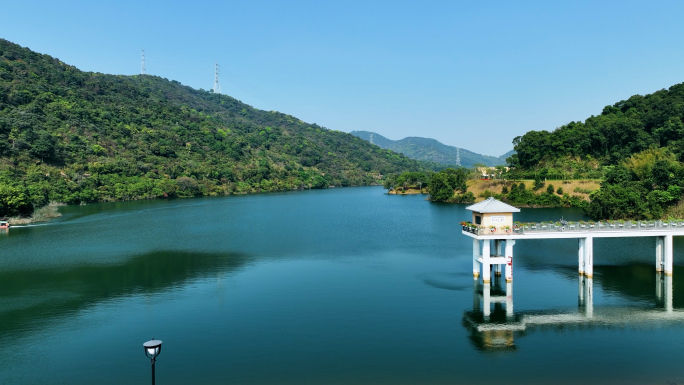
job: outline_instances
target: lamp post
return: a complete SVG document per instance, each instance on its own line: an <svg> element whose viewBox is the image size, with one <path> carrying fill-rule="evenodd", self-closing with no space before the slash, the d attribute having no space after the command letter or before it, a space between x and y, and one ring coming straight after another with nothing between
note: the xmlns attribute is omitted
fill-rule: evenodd
<svg viewBox="0 0 684 385"><path fill-rule="evenodd" d="M155 367L156 357L160 354L162 342L161 340L155 340L153 336L153 339L144 343L143 346L144 346L145 354L151 360L152 374L152 385L155 385Z"/></svg>

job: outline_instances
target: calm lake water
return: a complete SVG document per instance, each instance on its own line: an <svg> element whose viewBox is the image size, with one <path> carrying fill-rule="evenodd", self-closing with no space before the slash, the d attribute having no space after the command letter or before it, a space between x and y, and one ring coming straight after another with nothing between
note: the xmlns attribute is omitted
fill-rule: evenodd
<svg viewBox="0 0 684 385"><path fill-rule="evenodd" d="M684 382L684 322L667 317L655 321L643 320L665 314L667 286L656 279L654 239L594 240L593 312L596 322L561 322L566 318L587 316L586 299L580 304L576 240L518 241L514 248L513 317L506 320L504 304L492 305L491 319L485 322L479 292L484 289L472 279L472 240L462 234L457 222L471 218L464 205L427 203L424 196L387 196L382 188L368 187L231 197L103 204L60 208L64 216L46 225L14 228L0 235L0 384L145 384L150 382L150 365L141 344L153 337L164 341L156 372L158 384L529 384L540 383L653 384ZM673 314L684 311L684 243L675 237L675 269L671 282ZM582 219L583 212L570 209L523 209L517 220ZM491 294L503 293L505 285L492 284ZM477 329L486 324L500 326L489 332ZM532 320L549 320L546 325L533 324Z"/></svg>

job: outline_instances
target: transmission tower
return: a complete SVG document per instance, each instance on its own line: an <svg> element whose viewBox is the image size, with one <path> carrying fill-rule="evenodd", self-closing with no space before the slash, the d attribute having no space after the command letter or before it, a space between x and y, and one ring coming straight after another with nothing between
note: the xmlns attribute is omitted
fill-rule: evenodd
<svg viewBox="0 0 684 385"><path fill-rule="evenodd" d="M219 94L221 93L219 82L219 64L217 63L215 63L215 78L214 83L213 92Z"/></svg>
<svg viewBox="0 0 684 385"><path fill-rule="evenodd" d="M457 152L456 163L458 166L461 166L460 152L460 148L457 148Z"/></svg>
<svg viewBox="0 0 684 385"><path fill-rule="evenodd" d="M373 144L374 144L373 138L373 134L370 134L370 143Z"/></svg>
<svg viewBox="0 0 684 385"><path fill-rule="evenodd" d="M145 75L146 74L145 59L145 53L144 49L141 48L141 75Z"/></svg>

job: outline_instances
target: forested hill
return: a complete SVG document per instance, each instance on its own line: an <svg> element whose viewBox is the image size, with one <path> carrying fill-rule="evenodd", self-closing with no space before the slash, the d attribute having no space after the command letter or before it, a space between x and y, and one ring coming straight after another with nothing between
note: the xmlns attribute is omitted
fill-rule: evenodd
<svg viewBox="0 0 684 385"><path fill-rule="evenodd" d="M516 166L515 177L543 176L582 177L594 175L603 178L600 190L591 194L587 212L597 219L646 218L658 219L672 217L684 217L684 105L684 83L645 96L637 95L604 108L601 115L591 117L582 122L572 122L553 131L532 131L514 139L516 154L510 158L510 163Z"/></svg>
<svg viewBox="0 0 684 385"><path fill-rule="evenodd" d="M257 110L231 97L184 86L177 82L149 75L125 76L83 72L50 56L36 53L0 38L0 216L17 214L52 201L72 203L136 199L157 197L206 195L374 184L382 174L422 169L423 165L402 155L376 147L352 135L309 124L283 113ZM8 196L23 202L20 209L8 209Z"/></svg>
<svg viewBox="0 0 684 385"><path fill-rule="evenodd" d="M372 137L372 143L386 149L389 149L398 153L402 153L410 158L424 161L428 161L446 165L457 165L457 148L452 146L446 145L434 139L418 137L409 137L399 140L391 140L383 136L376 133L364 131L353 131L350 133L370 142ZM476 164L482 164L489 166L505 165L508 157L513 154L513 151L507 153L500 157L496 157L478 154L462 148L460 150L460 164L465 167L471 167Z"/></svg>
<svg viewBox="0 0 684 385"><path fill-rule="evenodd" d="M585 158L590 157L603 165L616 164L635 154L653 147L668 147L681 161L684 150L684 84L678 84L645 96L636 95L610 106L606 106L600 115L590 117L583 122L571 122L552 131L531 131L520 137L515 138L514 143L517 155L512 156L511 161L515 166L526 169L536 168L558 159L573 157Z"/></svg>

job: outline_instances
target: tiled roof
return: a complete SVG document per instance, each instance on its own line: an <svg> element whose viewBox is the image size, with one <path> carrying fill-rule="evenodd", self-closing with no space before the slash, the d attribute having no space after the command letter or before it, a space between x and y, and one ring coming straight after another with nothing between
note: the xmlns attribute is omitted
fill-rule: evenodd
<svg viewBox="0 0 684 385"><path fill-rule="evenodd" d="M481 213L505 213L520 212L520 209L490 197L486 200L466 207L467 210L469 210Z"/></svg>

